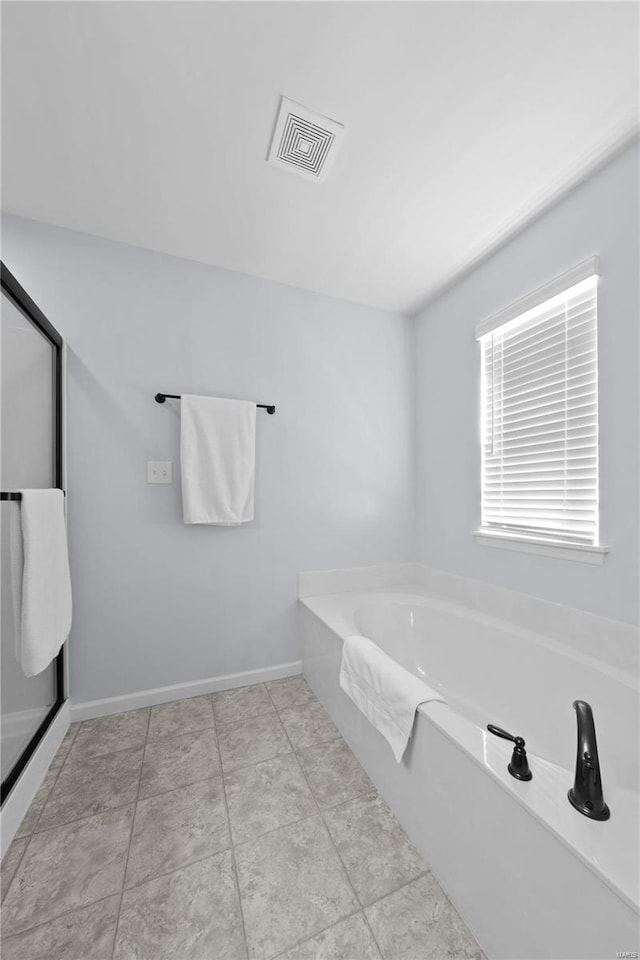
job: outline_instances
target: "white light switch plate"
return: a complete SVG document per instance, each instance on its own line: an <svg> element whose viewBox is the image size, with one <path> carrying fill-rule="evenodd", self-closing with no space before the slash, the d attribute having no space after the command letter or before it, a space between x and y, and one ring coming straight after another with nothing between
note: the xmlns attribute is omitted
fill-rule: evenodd
<svg viewBox="0 0 640 960"><path fill-rule="evenodd" d="M170 484L173 482L172 473L172 461L147 461L147 483L152 484Z"/></svg>

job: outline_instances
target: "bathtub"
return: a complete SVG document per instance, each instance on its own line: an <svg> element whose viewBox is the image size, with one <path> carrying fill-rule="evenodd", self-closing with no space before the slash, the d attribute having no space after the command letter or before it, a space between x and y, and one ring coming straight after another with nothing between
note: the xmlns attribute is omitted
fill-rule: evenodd
<svg viewBox="0 0 640 960"><path fill-rule="evenodd" d="M503 619L443 601L414 586L301 598L304 675L489 957L510 960L537 958L606 958L639 950L638 805L638 678L546 636L535 634ZM413 734L402 764L397 765L386 742L341 690L338 681L343 638L355 633L364 634L445 697L445 701L420 705ZM566 798L573 780L576 746L575 698L589 701L594 709L605 798L611 810L611 820L597 823L577 813ZM486 723L494 723L526 739L533 779L527 783L515 780L506 772L512 745L487 733Z"/></svg>

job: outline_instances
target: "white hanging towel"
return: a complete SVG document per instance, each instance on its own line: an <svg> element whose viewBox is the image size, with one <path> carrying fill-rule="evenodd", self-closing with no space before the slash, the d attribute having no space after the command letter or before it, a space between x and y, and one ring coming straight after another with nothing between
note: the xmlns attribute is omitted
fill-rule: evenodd
<svg viewBox="0 0 640 960"><path fill-rule="evenodd" d="M12 623L10 628L14 638L14 651L17 662L21 664L22 626L22 585L24 570L24 559L21 508L19 501L11 501L5 503L9 518L9 567L11 591L11 607ZM7 624L3 617L3 628Z"/></svg>
<svg viewBox="0 0 640 960"><path fill-rule="evenodd" d="M417 677L400 665L369 639L363 636L353 636L346 639L343 646L340 680L340 686L372 724L389 742L397 762L401 761L412 732L416 710L419 704L428 701L445 701L442 696Z"/></svg>
<svg viewBox="0 0 640 960"><path fill-rule="evenodd" d="M17 643L16 653L26 676L33 676L44 670L56 656L70 633L72 614L72 602L63 491L57 489L21 490L20 515L20 526L12 519L10 528L11 540L11 575Z"/></svg>
<svg viewBox="0 0 640 960"><path fill-rule="evenodd" d="M185 524L237 525L252 520L254 516L255 451L256 406L253 402L187 395L183 394L181 404L181 460L183 515Z"/></svg>

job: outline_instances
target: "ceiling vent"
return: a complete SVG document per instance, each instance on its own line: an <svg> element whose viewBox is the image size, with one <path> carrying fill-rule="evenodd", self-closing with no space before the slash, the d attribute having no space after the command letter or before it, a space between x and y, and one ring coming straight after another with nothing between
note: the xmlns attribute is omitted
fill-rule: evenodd
<svg viewBox="0 0 640 960"><path fill-rule="evenodd" d="M269 152L268 161L272 165L296 174L308 180L320 182L325 179L335 155L339 141L344 132L344 125L315 112L285 97L282 97Z"/></svg>

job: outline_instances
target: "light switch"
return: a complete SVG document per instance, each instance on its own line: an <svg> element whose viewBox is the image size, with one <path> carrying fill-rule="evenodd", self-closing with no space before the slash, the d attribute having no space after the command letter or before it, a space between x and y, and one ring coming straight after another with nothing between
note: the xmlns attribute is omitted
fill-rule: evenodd
<svg viewBox="0 0 640 960"><path fill-rule="evenodd" d="M172 461L147 461L147 483L152 484L170 484L173 482L172 477Z"/></svg>

